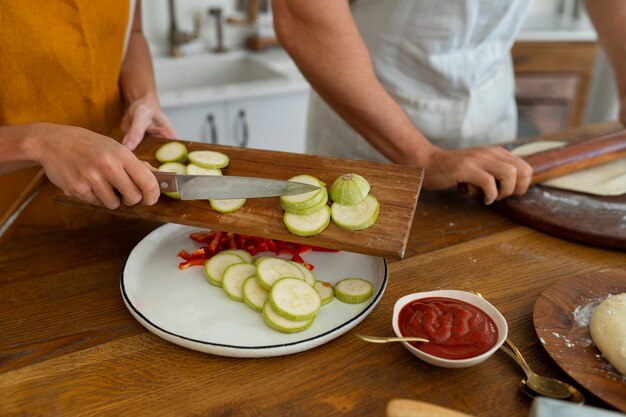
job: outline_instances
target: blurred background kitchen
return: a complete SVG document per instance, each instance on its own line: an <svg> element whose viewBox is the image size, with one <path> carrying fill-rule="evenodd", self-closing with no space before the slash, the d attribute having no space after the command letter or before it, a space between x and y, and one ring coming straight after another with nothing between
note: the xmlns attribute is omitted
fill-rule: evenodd
<svg viewBox="0 0 626 417"><path fill-rule="evenodd" d="M289 58L276 43L267 0L154 0L143 2L143 19L144 31L153 53L157 85L162 105L181 138L221 144L304 153L308 98L310 87ZM597 45L597 36L579 0L531 0L526 22L513 47L513 57L516 74L519 118L518 137L559 131L570 127L617 119L618 106L612 71L604 53Z"/></svg>

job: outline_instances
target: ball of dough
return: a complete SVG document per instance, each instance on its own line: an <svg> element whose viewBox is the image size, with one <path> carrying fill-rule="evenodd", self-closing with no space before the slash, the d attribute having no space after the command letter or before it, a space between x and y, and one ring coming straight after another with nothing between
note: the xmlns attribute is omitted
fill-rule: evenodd
<svg viewBox="0 0 626 417"><path fill-rule="evenodd" d="M626 293L610 296L599 304L593 312L590 321L590 330L593 341L603 355L621 374L626 375Z"/></svg>

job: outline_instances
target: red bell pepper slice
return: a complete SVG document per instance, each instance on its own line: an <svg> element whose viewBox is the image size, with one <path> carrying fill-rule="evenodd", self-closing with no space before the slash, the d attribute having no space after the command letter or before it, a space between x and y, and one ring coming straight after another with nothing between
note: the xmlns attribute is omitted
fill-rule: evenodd
<svg viewBox="0 0 626 417"><path fill-rule="evenodd" d="M204 266L204 265L208 259L209 258L194 258L196 259L191 259L187 261L179 263L179 269L184 270L192 266Z"/></svg>

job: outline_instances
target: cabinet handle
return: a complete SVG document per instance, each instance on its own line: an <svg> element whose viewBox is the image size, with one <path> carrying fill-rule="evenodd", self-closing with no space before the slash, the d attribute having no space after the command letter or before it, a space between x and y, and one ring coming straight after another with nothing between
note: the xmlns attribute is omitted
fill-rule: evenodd
<svg viewBox="0 0 626 417"><path fill-rule="evenodd" d="M238 114L239 122L241 126L242 135L241 140L239 144L239 146L243 147L247 147L249 138L249 127L245 110L241 109Z"/></svg>
<svg viewBox="0 0 626 417"><path fill-rule="evenodd" d="M206 119L209 126L211 144L217 144L218 140L216 127L214 117L212 113L208 113Z"/></svg>

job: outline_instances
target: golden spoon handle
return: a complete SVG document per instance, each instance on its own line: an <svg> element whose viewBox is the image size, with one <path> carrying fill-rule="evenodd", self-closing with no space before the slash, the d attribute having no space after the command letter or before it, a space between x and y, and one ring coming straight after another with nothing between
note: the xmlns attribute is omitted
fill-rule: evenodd
<svg viewBox="0 0 626 417"><path fill-rule="evenodd" d="M399 342L404 341L427 342L430 340L424 338L416 337L387 337L369 336L357 334L355 335L366 342L377 343Z"/></svg>

